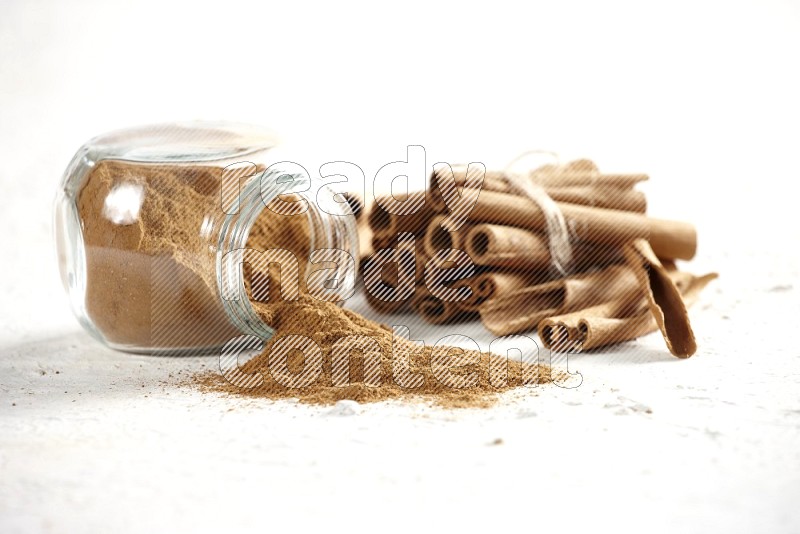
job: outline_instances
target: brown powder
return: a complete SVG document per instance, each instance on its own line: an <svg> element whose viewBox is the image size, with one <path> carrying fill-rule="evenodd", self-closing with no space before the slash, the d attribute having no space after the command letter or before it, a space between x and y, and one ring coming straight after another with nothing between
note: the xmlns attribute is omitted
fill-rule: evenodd
<svg viewBox="0 0 800 534"><path fill-rule="evenodd" d="M85 179L78 197L86 260L86 313L106 340L118 348L140 349L150 347L176 348L219 345L242 334L230 324L220 303L215 274L216 231L224 215L219 203L222 168L199 165L152 165L108 160L99 162ZM445 385L433 374L432 349L402 340L396 341L395 356L408 357L410 372L420 374L424 383L417 388L404 388L396 384L392 369L393 336L389 328L336 305L302 294L297 301L285 301L280 290L280 270L274 265L264 268L247 264L244 271L255 312L277 332L265 345L264 350L241 367L244 373L260 372L265 380L261 387L247 390L230 384L219 372L195 376L191 382L205 390L268 398L299 398L302 402L329 404L342 399L369 402L395 398L425 398L447 407L485 406L493 402L496 392L523 384L550 382L550 368L511 361L499 368L508 370L506 384L496 388L489 380L490 355L453 349L450 357L473 357L472 361L455 369L453 375L477 379L471 387L460 389ZM294 334L310 337L322 350L322 372L312 385L301 388L288 388L275 381L269 365L272 348L285 336ZM309 223L304 215L278 216L265 209L251 230L247 243L253 249L283 248L294 252L301 264L301 282L309 249ZM364 378L365 356L358 348L349 352L349 382L344 387L333 385L332 356L336 341L351 335L369 336L380 349L380 386L368 385ZM300 374L306 364L300 350L288 354L288 371ZM260 295L258 289L265 280L269 280L269 294Z"/></svg>
<svg viewBox="0 0 800 534"><path fill-rule="evenodd" d="M104 160L97 163L84 180L78 195L78 210L83 236L86 265L86 313L105 340L117 348L142 349L152 348L175 349L221 345L241 333L230 323L222 306L216 279L216 256L218 232L225 214L219 202L223 168L211 165L162 165ZM308 222L304 215L259 217L251 230L252 241L290 250L300 259L308 256Z"/></svg>
<svg viewBox="0 0 800 534"><path fill-rule="evenodd" d="M213 166L157 165L105 160L98 163L86 177L78 196L78 211L82 226L86 265L86 313L106 341L119 348L177 348L218 344L238 333L228 321L220 303L214 277L214 257L209 236L202 231L209 214L222 213L219 196L222 169Z"/></svg>
<svg viewBox="0 0 800 534"><path fill-rule="evenodd" d="M276 335L267 342L262 352L241 366L242 373L260 372L264 383L258 388L244 389L230 383L219 373L207 373L195 377L195 382L206 390L219 391L238 395L276 399L283 398L297 398L302 402L317 404L329 404L346 399L362 402L373 402L391 399L411 399L430 400L443 407L487 407L496 400L496 393L526 384L532 385L551 381L550 368L509 360L493 356L507 371L506 385L495 387L489 381L490 355L450 348L453 359L462 356L477 358L479 362L462 365L453 370L454 374L465 376L476 374L477 383L471 387L459 389L444 384L434 376L431 358L432 348L420 346L398 338L395 356L408 357L411 373L420 373L425 382L418 388L403 388L395 382L392 372L392 346L393 334L388 326L372 321L352 311L302 295L298 300L275 303L255 303L254 307L263 319L277 329ZM282 337L294 334L310 337L320 348L322 353L322 372L313 384L300 388L285 387L276 381L270 370L270 356L277 341ZM349 353L349 380L345 386L334 386L332 378L332 350L337 341L351 335L367 336L377 341L380 351L380 386L373 387L364 383L365 356L358 348ZM305 362L301 352L296 350L288 356L288 367L293 374L302 372Z"/></svg>

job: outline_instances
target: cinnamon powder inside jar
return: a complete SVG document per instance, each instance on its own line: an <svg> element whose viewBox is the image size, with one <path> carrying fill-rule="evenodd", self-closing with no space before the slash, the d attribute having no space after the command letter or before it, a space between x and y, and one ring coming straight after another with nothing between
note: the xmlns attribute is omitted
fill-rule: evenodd
<svg viewBox="0 0 800 534"><path fill-rule="evenodd" d="M78 195L78 210L81 221L86 269L85 303L87 314L105 339L119 348L155 347L167 349L221 345L241 333L230 322L222 306L216 276L216 232L224 216L220 195L223 167L210 165L156 165L104 159L97 163L85 179ZM300 216L259 217L251 229L251 241L289 250L302 259L308 256L309 238L307 217Z"/></svg>

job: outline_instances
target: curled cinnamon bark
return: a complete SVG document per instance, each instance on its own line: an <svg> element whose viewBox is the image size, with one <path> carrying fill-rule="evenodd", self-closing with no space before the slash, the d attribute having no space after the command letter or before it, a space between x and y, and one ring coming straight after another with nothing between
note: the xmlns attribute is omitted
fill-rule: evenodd
<svg viewBox="0 0 800 534"><path fill-rule="evenodd" d="M371 308L380 313L398 313L408 310L411 299L397 300L390 300L389 295L398 287L400 280L406 277L417 281L421 275L418 265L419 257L416 253L415 248L401 244L398 248L397 253L398 261L385 263L378 274L379 282L376 287L366 288L365 293L366 299ZM362 260L361 265L362 279L367 280L365 273L377 268L373 263L375 258L371 255Z"/></svg>
<svg viewBox="0 0 800 534"><path fill-rule="evenodd" d="M602 347L636 338L659 329L643 291L632 299L618 299L572 313L547 318L540 322L538 329L542 342L546 348L561 351L583 351ZM670 271L669 276L675 284L687 306L693 304L700 292L709 282L717 277L716 273L697 276L684 272Z"/></svg>
<svg viewBox="0 0 800 534"><path fill-rule="evenodd" d="M466 250L465 241L466 236L472 227L471 225L463 225L458 231L450 232L443 227L441 223L447 217L443 215L437 215L431 219L426 229L423 239L425 253L429 256L434 256L439 250L450 249Z"/></svg>
<svg viewBox="0 0 800 534"><path fill-rule="evenodd" d="M478 224L470 230L463 242L466 251L477 265L492 267L526 269L548 269L552 263L549 246L543 234L511 226L487 224ZM621 250L615 247L593 245L588 243L577 243L573 248L572 271L579 270L591 266L601 266L623 261Z"/></svg>
<svg viewBox="0 0 800 534"><path fill-rule="evenodd" d="M644 292L650 310L662 334L671 353L679 358L686 358L694 354L697 348L694 333L690 323L686 306L678 287L647 241L643 239L639 239L626 246L624 251L628 264L633 270Z"/></svg>
<svg viewBox="0 0 800 534"><path fill-rule="evenodd" d="M477 311L482 304L490 299L502 297L519 290L545 281L547 277L546 273L539 271L489 271L461 281L454 283L453 288L466 287L471 288L471 296L466 300L457 303L459 308L465 311Z"/></svg>
<svg viewBox="0 0 800 534"><path fill-rule="evenodd" d="M476 313L461 308L458 302L451 302L440 299L432 295L423 288L418 288L419 290L412 299L411 304L412 308L419 314L422 319L431 324L441 324L475 319Z"/></svg>
<svg viewBox="0 0 800 534"><path fill-rule="evenodd" d="M583 206L561 202L557 204L577 239L605 245L620 246L639 237L649 239L652 247L658 256L671 259L691 259L696 251L697 240L695 227L690 223L652 218L636 213ZM539 206L524 197L482 190L470 214L470 222L475 224L487 223L517 227L541 232L546 229L546 218Z"/></svg>
<svg viewBox="0 0 800 534"><path fill-rule="evenodd" d="M649 176L642 174L601 174L593 164L587 160L578 160L559 167L547 165L530 172L528 176L531 180L542 186L553 200L598 207L644 213L647 206L645 194L633 189L636 183L647 180ZM463 165L436 165L430 180L430 190L435 208L442 212L444 205L439 188L439 183L452 180L458 188L464 187L468 182L467 174L481 171L482 167ZM516 194L509 182L507 174L502 171L486 170L481 190L512 194Z"/></svg>
<svg viewBox="0 0 800 534"><path fill-rule="evenodd" d="M620 265L613 265L600 271L565 278L515 291L505 296L487 301L479 309L481 318L485 326L495 335L506 335L535 329L540 321L548 317L582 309L637 292L640 288L635 275L630 266Z"/></svg>
<svg viewBox="0 0 800 534"><path fill-rule="evenodd" d="M381 239L392 238L403 232L407 232L419 235L423 233L434 214L431 203L426 201L426 191L411 192L403 201L398 201L392 197L381 197L383 204L387 204L389 199L395 202L408 203L408 212L400 213L401 209L397 208L398 213L392 213L381 207L381 202L377 202L373 205L368 217L368 221L376 238Z"/></svg>

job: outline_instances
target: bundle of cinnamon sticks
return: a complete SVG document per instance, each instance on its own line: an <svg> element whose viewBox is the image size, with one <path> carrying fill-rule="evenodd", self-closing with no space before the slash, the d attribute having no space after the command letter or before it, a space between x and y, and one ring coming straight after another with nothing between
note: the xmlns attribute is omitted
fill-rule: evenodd
<svg viewBox="0 0 800 534"><path fill-rule="evenodd" d="M581 159L561 165L546 165L514 177L476 165L436 165L427 191L411 193L404 200L418 210L387 209L381 197L366 208L361 219L362 270L371 307L382 313L415 312L428 322L440 324L479 318L488 330L499 336L538 330L545 347L560 351L581 351L607 346L660 330L672 355L686 358L697 350L686 308L716 274L697 276L679 269L674 261L694 258L697 241L695 228L689 223L647 217L645 195L634 187L649 177L644 174L603 174L591 160ZM548 209L527 195L519 181L526 180L553 200L569 234L569 264L555 269Z"/></svg>

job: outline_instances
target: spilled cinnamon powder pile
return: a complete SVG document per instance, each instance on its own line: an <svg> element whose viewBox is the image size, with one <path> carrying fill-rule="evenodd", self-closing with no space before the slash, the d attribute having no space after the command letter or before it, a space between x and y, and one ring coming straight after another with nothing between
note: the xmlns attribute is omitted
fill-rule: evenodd
<svg viewBox="0 0 800 534"><path fill-rule="evenodd" d="M416 397L444 407L486 407L495 401L495 393L525 384L529 385L550 382L550 367L533 365L511 360L507 362L499 357L453 348L449 351L452 358L473 358L477 360L457 367L452 373L465 377L473 377L474 385L461 389L442 384L434 375L431 359L432 348L397 338L394 357L408 358L410 373L419 373L424 381L419 388L403 388L396 383L393 375L392 332L388 326L372 321L352 311L303 295L297 301L274 303L255 303L254 308L265 321L276 328L276 335L266 343L262 352L241 366L241 371L248 374L260 372L264 380L261 386L251 389L244 389L230 383L218 372L196 376L196 382L204 389L254 397L277 399L282 398L297 398L302 402L317 404L330 404L346 398L360 402L372 402L390 399L408 399ZM278 339L291 334L308 336L320 347L322 354L322 372L312 385L300 388L288 388L277 382L270 371L270 354ZM349 382L343 386L334 386L332 382L332 351L337 341L351 335L368 336L376 341L380 349L380 385L373 387L365 383L366 359L362 351L355 349L349 353ZM489 381L490 357L507 373L506 384L495 388ZM300 350L288 355L288 370L293 373L301 373L306 363Z"/></svg>
<svg viewBox="0 0 800 534"><path fill-rule="evenodd" d="M295 301L284 300L280 289L280 272L271 264L268 270L246 263L245 274L253 308L265 323L276 329L275 335L268 340L260 353L239 367L241 372L249 375L259 373L264 381L257 387L248 389L232 384L219 371L195 376L193 382L204 390L268 399L296 398L305 403L316 404L331 404L344 399L362 402L374 402L391 399L427 400L446 408L490 406L495 400L497 393L517 387L551 382L557 372L548 366L532 364L449 346L446 357L455 365L450 369L461 387L451 387L455 382L437 378L432 356L433 348L395 337L390 327L332 303L318 300L304 293ZM293 335L305 336L313 340L321 350L321 372L311 385L295 388L285 386L287 376L280 382L274 378L279 373L271 359L276 345L281 339ZM308 255L308 222L304 216L278 216L266 210L258 220L247 241L248 247L263 250L278 248L290 249L301 260ZM334 383L334 354L337 343L351 336L364 336L374 340L379 351L379 371L375 376L365 377L365 372L375 369L369 365L369 354L357 346L346 346L345 369L337 367L338 373L346 375L346 383L338 385ZM285 372L297 376L314 362L307 362L300 349L288 353ZM394 377L401 372L394 369L392 363L399 359L406 361L416 387L401 387L410 383ZM267 279L269 289L258 299L252 297L261 292L256 288Z"/></svg>

